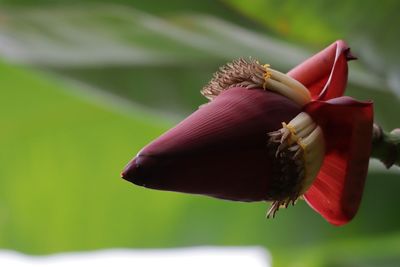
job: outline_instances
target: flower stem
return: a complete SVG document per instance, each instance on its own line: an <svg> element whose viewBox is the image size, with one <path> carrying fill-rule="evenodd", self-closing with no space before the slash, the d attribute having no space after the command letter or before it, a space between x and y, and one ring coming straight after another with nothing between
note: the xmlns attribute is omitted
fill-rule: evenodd
<svg viewBox="0 0 400 267"><path fill-rule="evenodd" d="M400 128L395 129L389 133L382 130L380 126L374 123L373 128L373 137L372 150L371 157L379 159L388 169L394 165L400 166Z"/></svg>

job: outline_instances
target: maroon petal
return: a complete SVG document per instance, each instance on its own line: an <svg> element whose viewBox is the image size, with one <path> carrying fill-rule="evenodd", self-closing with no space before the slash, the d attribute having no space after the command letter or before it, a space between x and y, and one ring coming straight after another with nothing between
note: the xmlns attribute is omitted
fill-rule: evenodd
<svg viewBox="0 0 400 267"><path fill-rule="evenodd" d="M342 96L344 93L347 82L348 70L347 61L356 58L350 54L350 49L344 41L339 40L332 44L328 47L313 56L291 70L287 74L300 82L309 89L313 99L322 100L326 100Z"/></svg>
<svg viewBox="0 0 400 267"><path fill-rule="evenodd" d="M275 158L267 146L268 140L267 133L276 130L281 127L281 122L288 122L301 111L300 107L289 99L278 94L260 89L254 89L250 90L238 87L227 90L223 92L211 102L202 106L195 112L176 126L145 147L128 165L122 174L124 179L128 180L138 185L156 189L207 195L220 198L243 201L270 200L271 177L276 169Z"/></svg>
<svg viewBox="0 0 400 267"><path fill-rule="evenodd" d="M349 97L341 97L324 102L320 101L311 102L305 109L319 125L323 129L325 141L327 145L327 149L323 164L319 172L315 181L305 195L305 199L311 207L323 216L326 220L335 225L341 225L350 221L355 215L358 209L361 199L368 169L368 165L371 151L372 138L373 108L371 102L359 102Z"/></svg>

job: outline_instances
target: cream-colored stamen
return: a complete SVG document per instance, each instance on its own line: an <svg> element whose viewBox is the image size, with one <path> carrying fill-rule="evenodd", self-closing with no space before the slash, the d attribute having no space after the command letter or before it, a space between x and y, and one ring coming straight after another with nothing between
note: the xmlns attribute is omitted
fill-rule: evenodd
<svg viewBox="0 0 400 267"><path fill-rule="evenodd" d="M299 177L293 177L293 181L297 181L293 184L294 189L291 194L284 199L274 201L270 209L267 214L267 217L273 217L280 207L284 206L287 207L288 203L293 203L308 190L315 179L323 162L325 151L325 144L322 130L312 119L307 113L301 112L287 124L282 122L282 128L274 132L269 133L269 143L279 143L276 155L278 157L284 153L292 152L293 158L297 166L297 173Z"/></svg>
<svg viewBox="0 0 400 267"><path fill-rule="evenodd" d="M264 65L265 71L269 75L264 76L265 80L263 86L264 89L268 89L274 91L283 95L291 99L295 102L302 106L303 106L311 101L311 96L307 88L301 84L301 83L287 75L275 70L269 68L269 65Z"/></svg>
<svg viewBox="0 0 400 267"><path fill-rule="evenodd" d="M214 78L205 86L201 92L205 97L211 100L221 93L223 91L235 86L244 87L248 89L259 88L276 92L292 100L301 106L303 106L311 101L311 96L307 88L301 84L301 83L287 75L271 68L268 64L261 65L257 60L251 59L238 59L221 67L219 71L214 74Z"/></svg>

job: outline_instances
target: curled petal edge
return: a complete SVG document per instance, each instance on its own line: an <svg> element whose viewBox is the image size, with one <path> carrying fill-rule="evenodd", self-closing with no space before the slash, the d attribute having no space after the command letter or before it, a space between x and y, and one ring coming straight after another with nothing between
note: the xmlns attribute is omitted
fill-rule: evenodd
<svg viewBox="0 0 400 267"><path fill-rule="evenodd" d="M309 89L313 99L318 100L327 100L338 97L343 95L346 87L348 74L348 66L347 61L357 59L350 53L350 49L344 41L338 40L323 50L303 62L288 72L287 74L300 82Z"/></svg>

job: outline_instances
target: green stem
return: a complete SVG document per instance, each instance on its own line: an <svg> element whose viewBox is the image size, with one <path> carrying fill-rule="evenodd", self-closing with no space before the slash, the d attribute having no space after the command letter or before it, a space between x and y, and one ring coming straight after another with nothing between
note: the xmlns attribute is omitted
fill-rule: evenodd
<svg viewBox="0 0 400 267"><path fill-rule="evenodd" d="M382 128L376 124L374 124L373 129L373 137L372 150L371 157L379 159L386 167L386 168L390 168L394 165L400 166L400 129L395 129L389 133L382 130Z"/></svg>

